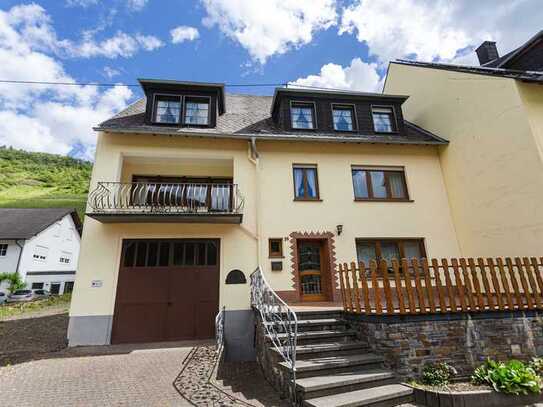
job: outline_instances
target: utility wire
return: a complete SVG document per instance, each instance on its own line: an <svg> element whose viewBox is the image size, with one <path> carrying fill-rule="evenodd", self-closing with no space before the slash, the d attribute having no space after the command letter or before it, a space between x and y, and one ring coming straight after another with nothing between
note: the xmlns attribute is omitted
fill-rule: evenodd
<svg viewBox="0 0 543 407"><path fill-rule="evenodd" d="M140 84L123 84L90 82L86 83L78 82L61 82L39 81L17 80L4 80L0 79L0 83L13 84L47 85L70 86L85 86L108 87L140 87ZM328 88L306 85L295 84L292 82L285 82L281 83L254 83L242 84L236 83L230 84L226 83L224 87L284 87L293 86L297 88L303 88L319 90L344 91L348 91L348 89L332 88Z"/></svg>

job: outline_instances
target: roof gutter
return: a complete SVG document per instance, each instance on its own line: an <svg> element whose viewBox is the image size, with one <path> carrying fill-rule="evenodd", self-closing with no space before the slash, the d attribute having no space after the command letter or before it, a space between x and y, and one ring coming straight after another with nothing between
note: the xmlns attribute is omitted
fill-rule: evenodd
<svg viewBox="0 0 543 407"><path fill-rule="evenodd" d="M93 130L105 132L131 134L137 133L142 134L161 135L210 138L217 138L243 140L247 140L290 141L309 141L320 142L343 143L351 143L356 144L360 143L371 144L387 144L410 145L441 145L448 144L448 141L422 141L400 140L367 140L369 139L353 136L316 136L280 134L272 134L224 133L210 133L168 132L166 131L162 132L154 130L137 128L112 128L94 127Z"/></svg>

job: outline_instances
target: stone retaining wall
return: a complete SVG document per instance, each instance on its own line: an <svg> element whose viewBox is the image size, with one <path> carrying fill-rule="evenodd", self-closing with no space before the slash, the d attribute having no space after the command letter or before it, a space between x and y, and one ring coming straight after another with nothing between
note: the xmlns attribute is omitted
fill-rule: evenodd
<svg viewBox="0 0 543 407"><path fill-rule="evenodd" d="M278 363L283 362L282 358L277 352L273 351L271 346L264 336L265 331L259 314L255 312L256 329L255 336L255 342L256 358L266 379L280 394L281 398L290 398L292 390L291 377L288 371L279 368Z"/></svg>
<svg viewBox="0 0 543 407"><path fill-rule="evenodd" d="M395 371L403 378L411 378L419 375L422 368L426 363L446 362L455 367L461 375L468 375L488 357L503 360L513 358L525 360L537 355L543 355L543 313L534 311L528 312L490 312L467 314L430 315L412 316L370 316L351 314L345 316L351 325L357 332L359 339L366 342L372 351L385 357L386 365Z"/></svg>

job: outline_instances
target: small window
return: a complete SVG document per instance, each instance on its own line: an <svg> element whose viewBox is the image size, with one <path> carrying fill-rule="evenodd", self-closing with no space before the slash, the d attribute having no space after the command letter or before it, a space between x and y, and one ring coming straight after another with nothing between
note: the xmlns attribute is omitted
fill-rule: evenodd
<svg viewBox="0 0 543 407"><path fill-rule="evenodd" d="M154 122L159 123L173 124L177 124L180 122L181 102L181 97L177 96L157 95L155 98Z"/></svg>
<svg viewBox="0 0 543 407"><path fill-rule="evenodd" d="M64 282L64 294L68 294L73 292L74 285L74 281Z"/></svg>
<svg viewBox="0 0 543 407"><path fill-rule="evenodd" d="M352 106L333 105L332 111L333 115L333 120L334 130L339 131L343 131L352 132L354 129L353 121L354 119L354 110Z"/></svg>
<svg viewBox="0 0 543 407"><path fill-rule="evenodd" d="M394 112L392 107L372 107L372 114L374 127L374 131L380 133L391 133L396 131L395 121L394 116Z"/></svg>
<svg viewBox="0 0 543 407"><path fill-rule="evenodd" d="M39 262L45 262L47 259L49 249L47 247L41 246L36 246L34 250L33 257L34 261Z"/></svg>
<svg viewBox="0 0 543 407"><path fill-rule="evenodd" d="M278 238L272 238L270 239L269 240L269 257L272 258L279 258L283 257L283 244L282 239Z"/></svg>
<svg viewBox="0 0 543 407"><path fill-rule="evenodd" d="M415 258L420 259L426 257L426 254L423 239L415 238L408 238L404 239L357 239L356 244L357 258L359 262L363 261L366 267L369 267L370 261L373 260L379 261L383 259L387 261L390 268L391 260L395 259L399 261L404 258L409 259Z"/></svg>
<svg viewBox="0 0 543 407"><path fill-rule="evenodd" d="M184 123L188 125L209 125L209 99L205 98L185 98L185 108Z"/></svg>
<svg viewBox="0 0 543 407"><path fill-rule="evenodd" d="M406 182L404 168L398 168L382 169L376 168L352 167L352 176L355 199L360 200L404 201L409 199Z"/></svg>
<svg viewBox="0 0 543 407"><path fill-rule="evenodd" d="M0 244L0 257L3 257L7 255L8 244Z"/></svg>
<svg viewBox="0 0 543 407"><path fill-rule="evenodd" d="M72 255L70 252L62 252L60 258L59 257L59 262L62 264L69 264L71 263Z"/></svg>
<svg viewBox="0 0 543 407"><path fill-rule="evenodd" d="M42 290L44 286L44 283L42 282L35 282L34 284L33 282L31 288L34 290Z"/></svg>
<svg viewBox="0 0 543 407"><path fill-rule="evenodd" d="M316 129L315 120L315 107L313 103L292 103L291 108L291 123L293 129Z"/></svg>
<svg viewBox="0 0 543 407"><path fill-rule="evenodd" d="M319 195L318 182L317 167L313 165L296 165L293 167L295 198L297 200L319 200Z"/></svg>

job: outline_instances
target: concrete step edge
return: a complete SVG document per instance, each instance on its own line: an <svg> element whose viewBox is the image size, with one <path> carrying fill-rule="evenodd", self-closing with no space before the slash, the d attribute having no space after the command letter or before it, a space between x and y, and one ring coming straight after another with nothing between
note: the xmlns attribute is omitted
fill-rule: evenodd
<svg viewBox="0 0 543 407"><path fill-rule="evenodd" d="M366 370L354 370L351 372L345 372L321 376L309 377L296 380L296 386L301 392L305 393L331 389L341 387L365 383L376 382L383 380L392 379L395 377L394 372L384 369L370 369Z"/></svg>
<svg viewBox="0 0 543 407"><path fill-rule="evenodd" d="M306 372L347 367L368 364L380 363L384 361L383 357L369 353L367 354L353 354L340 356L324 357L302 360L298 360L296 363L296 372ZM280 362L279 366L288 369L290 366L285 362Z"/></svg>
<svg viewBox="0 0 543 407"><path fill-rule="evenodd" d="M326 396L305 400L304 405L310 407L354 407L369 406L373 404L389 400L411 396L414 390L401 384L392 384L365 389L342 393L330 396Z"/></svg>

